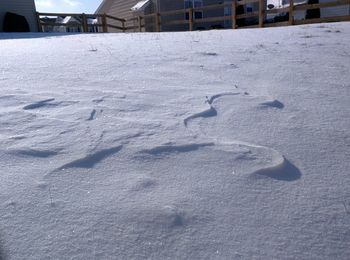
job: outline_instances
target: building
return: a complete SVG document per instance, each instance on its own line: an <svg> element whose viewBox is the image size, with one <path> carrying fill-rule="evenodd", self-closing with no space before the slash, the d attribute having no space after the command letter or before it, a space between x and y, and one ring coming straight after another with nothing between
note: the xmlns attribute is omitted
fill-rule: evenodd
<svg viewBox="0 0 350 260"><path fill-rule="evenodd" d="M193 30L219 29L224 28L232 28L232 9L231 4L234 0L104 0L96 11L98 14L105 13L120 18L129 19L157 12L164 12L191 8L199 8L205 6L225 3L228 6L225 7L207 10L197 10L193 12L193 20L194 18ZM321 10L300 11L294 12L294 19L298 20L314 18L322 18L329 17L350 15L350 7L348 3L347 5L325 8L321 8ZM184 31L189 29L188 21L189 17L189 13L182 13L173 15L161 16L161 31ZM250 13L255 12L259 10L259 4L257 2L238 7L237 14ZM266 6L272 6L273 9L283 8L289 6L289 0L265 0ZM155 20L154 16L145 19L145 31L156 31ZM251 25L258 24L258 17L254 17L237 20L237 25ZM334 0L295 0L294 4L308 4L330 2ZM269 17L270 22L283 21L288 20L288 13L282 13L276 17L273 15ZM134 27L138 28L138 21L134 18ZM215 19L215 17L222 17L227 16L226 20ZM181 24L174 24L174 21L179 21Z"/></svg>
<svg viewBox="0 0 350 260"><path fill-rule="evenodd" d="M345 5L341 5L330 7L317 9L303 10L294 11L294 20L300 20L318 18L322 18L342 16L346 16L350 15L350 4L343 4ZM294 5L313 4L320 4L332 2L336 2L333 0L294 0ZM272 0L275 6L275 8L282 8L289 7L289 0Z"/></svg>
<svg viewBox="0 0 350 260"><path fill-rule="evenodd" d="M35 15L36 9L34 1L35 0L0 0L0 31L4 31L4 22L6 13L13 13L24 17L26 20L29 26L29 31L33 32L37 32L38 30L37 26L36 13Z"/></svg>
<svg viewBox="0 0 350 260"><path fill-rule="evenodd" d="M98 8L95 13L100 14L105 13L117 17L125 19L129 19L157 12L163 12L175 10L179 10L192 7L199 7L203 6L224 3L220 0L104 0ZM221 9L206 11L200 11L194 12L193 16L197 21L205 17L214 17L226 15L230 17L230 9L221 8ZM231 26L231 22L215 22L203 23L197 22L194 29L200 29L223 28ZM162 31L181 31L188 30L188 25L184 24L180 25L162 25ZM181 20L185 21L189 19L188 14L181 14L164 17L161 18L164 23L168 21ZM146 31L155 31L155 18L146 18ZM252 10L251 6L247 5L247 8ZM134 25L137 26L137 22L135 19ZM224 2L232 2L232 0Z"/></svg>
<svg viewBox="0 0 350 260"><path fill-rule="evenodd" d="M70 16L60 16L56 17L43 17L39 19L42 23L42 32L50 32L71 33L78 33L83 32L81 17L77 16L76 17ZM98 28L99 27L94 25L98 23L98 19L88 18L87 19L88 31L86 32L94 33L99 32ZM50 25L53 24L55 25ZM57 25L60 24L62 25Z"/></svg>

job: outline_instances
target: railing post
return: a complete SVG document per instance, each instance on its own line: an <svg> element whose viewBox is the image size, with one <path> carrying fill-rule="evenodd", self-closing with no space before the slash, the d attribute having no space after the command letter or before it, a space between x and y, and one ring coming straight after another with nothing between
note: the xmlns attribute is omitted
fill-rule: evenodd
<svg viewBox="0 0 350 260"><path fill-rule="evenodd" d="M155 18L156 24L156 31L159 32L160 32L160 15L157 11L156 16L156 20Z"/></svg>
<svg viewBox="0 0 350 260"><path fill-rule="evenodd" d="M40 19L40 15L39 12L36 12L37 21L38 31L39 32L43 32L41 23Z"/></svg>
<svg viewBox="0 0 350 260"><path fill-rule="evenodd" d="M264 19L265 1L263 0L259 0L259 26L260 28L263 27Z"/></svg>
<svg viewBox="0 0 350 260"><path fill-rule="evenodd" d="M82 21L81 21L83 29L83 33L84 31L85 33L89 31L88 30L87 19L85 14L84 12L81 16Z"/></svg>
<svg viewBox="0 0 350 260"><path fill-rule="evenodd" d="M138 16L138 24L139 32L142 32L141 20L141 16Z"/></svg>
<svg viewBox="0 0 350 260"><path fill-rule="evenodd" d="M189 31L193 31L193 8L189 8Z"/></svg>
<svg viewBox="0 0 350 260"><path fill-rule="evenodd" d="M236 29L236 16L237 16L236 12L237 4L237 0L234 0L232 3L232 8L231 12L232 16L232 29Z"/></svg>
<svg viewBox="0 0 350 260"><path fill-rule="evenodd" d="M126 30L125 21L126 20L122 21L122 29L123 27L122 31L125 32Z"/></svg>
<svg viewBox="0 0 350 260"><path fill-rule="evenodd" d="M107 25L107 20L105 12L102 17L102 22L103 32L106 33L108 32Z"/></svg>
<svg viewBox="0 0 350 260"><path fill-rule="evenodd" d="M294 0L290 0L289 3L289 25L293 25L293 16L294 4Z"/></svg>

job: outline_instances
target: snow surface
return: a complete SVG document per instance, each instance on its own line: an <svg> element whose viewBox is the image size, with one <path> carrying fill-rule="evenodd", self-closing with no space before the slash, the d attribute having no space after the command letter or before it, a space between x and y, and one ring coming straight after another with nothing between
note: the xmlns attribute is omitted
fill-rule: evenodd
<svg viewBox="0 0 350 260"><path fill-rule="evenodd" d="M198 32L71 35L39 34L0 34L0 258L7 259L349 259L350 251L350 117L350 22L276 28Z"/></svg>

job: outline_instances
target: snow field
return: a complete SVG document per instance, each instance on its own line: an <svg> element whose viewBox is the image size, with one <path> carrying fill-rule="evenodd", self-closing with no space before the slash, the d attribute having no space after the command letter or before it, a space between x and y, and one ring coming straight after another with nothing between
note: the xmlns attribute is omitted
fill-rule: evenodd
<svg viewBox="0 0 350 260"><path fill-rule="evenodd" d="M56 35L52 34L0 34L0 203L0 256L5 259L347 259L350 254L349 217L349 136L350 123L349 90L350 26L345 22L269 29L147 34Z"/></svg>

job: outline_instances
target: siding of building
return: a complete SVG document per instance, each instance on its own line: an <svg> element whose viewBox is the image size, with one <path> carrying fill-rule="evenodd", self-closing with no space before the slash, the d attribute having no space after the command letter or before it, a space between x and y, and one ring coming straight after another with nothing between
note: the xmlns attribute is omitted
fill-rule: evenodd
<svg viewBox="0 0 350 260"><path fill-rule="evenodd" d="M28 22L30 27L30 31L34 32L38 31L36 18L35 11L35 5L34 0L0 0L0 31L3 31L3 22L6 12L10 12L25 16Z"/></svg>
<svg viewBox="0 0 350 260"><path fill-rule="evenodd" d="M206 29L219 28L231 28L232 26L231 21L226 22L222 21L214 22L210 22L202 23L199 18L194 24L194 30ZM160 11L167 11L183 9L185 8L184 4L184 0L160 0ZM203 19L207 18L216 17L220 17L224 16L225 12L224 13L224 8L216 8L218 9L207 10L203 10L202 15ZM186 24L182 25L166 25L162 26L162 30L167 31L179 31L188 30L189 25ZM226 3L232 3L232 0L228 0L224 1L220 0L202 0L203 6L204 6ZM185 14L176 15L163 17L162 16L163 21L180 20L185 20Z"/></svg>
<svg viewBox="0 0 350 260"><path fill-rule="evenodd" d="M132 13L131 8L140 0L127 0L129 1L123 0L107 0L102 3L100 7L97 11L97 13L106 13L110 15L122 18L127 19L132 17Z"/></svg>
<svg viewBox="0 0 350 260"><path fill-rule="evenodd" d="M133 17L133 12L132 14L131 8L140 0L104 0L96 11L95 13L101 14L105 13L112 16L125 19L129 19ZM122 25L120 23L111 19L108 19L107 23L110 24L117 26L118 26ZM116 29L110 28L109 28L108 29L109 32L121 32Z"/></svg>
<svg viewBox="0 0 350 260"><path fill-rule="evenodd" d="M350 5L342 5L344 6L340 6L325 8L321 8L320 13L322 18L323 17L328 17L341 16L350 15ZM323 3L330 2L330 0L319 0L320 3Z"/></svg>

